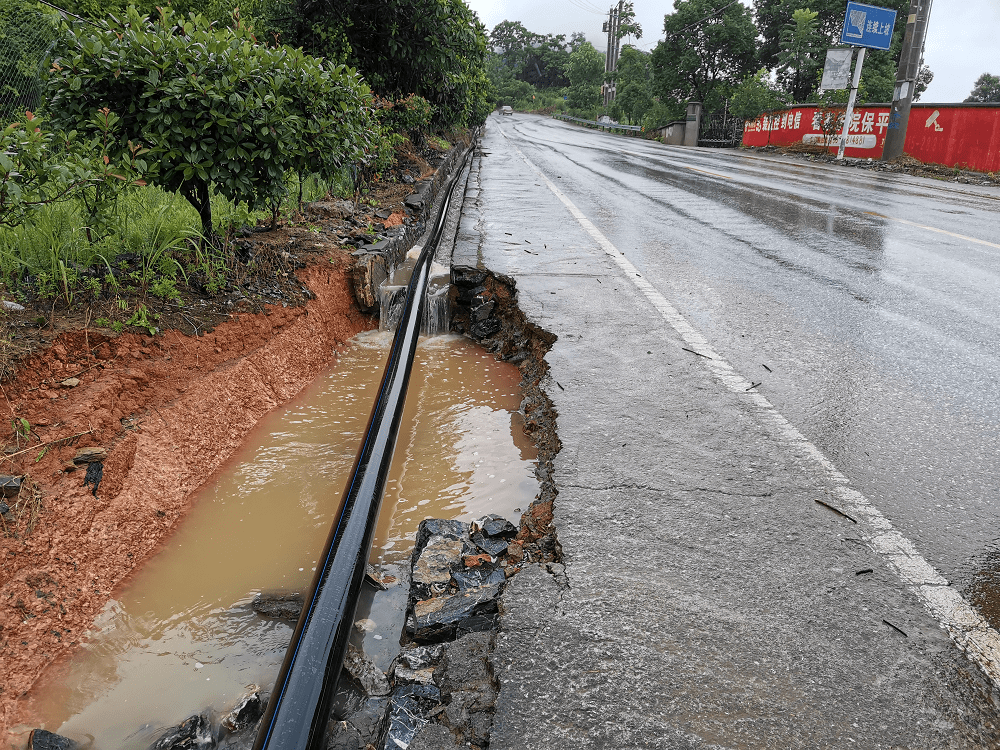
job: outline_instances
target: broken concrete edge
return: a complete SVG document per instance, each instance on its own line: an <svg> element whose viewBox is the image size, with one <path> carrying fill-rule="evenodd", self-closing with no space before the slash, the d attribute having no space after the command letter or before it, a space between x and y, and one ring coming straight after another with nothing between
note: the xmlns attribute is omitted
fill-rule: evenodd
<svg viewBox="0 0 1000 750"><path fill-rule="evenodd" d="M457 266L452 273L453 330L471 337L498 359L515 364L521 373L523 429L539 450L536 474L540 484L538 496L522 515L515 534L495 557L473 541L473 527L459 521L426 519L418 529L411 561L411 585L403 647L386 675L392 688L389 696L371 696L356 713L330 719L327 750L364 750L369 746L380 748L487 748L492 730L499 684L493 671L492 654L498 629L502 627L501 595L505 586L485 579L485 586L468 586L455 606L465 606L464 624L449 620L450 612L437 622L441 609L432 605L422 607L423 623L416 620L418 602L434 602L434 586L443 595L448 584L458 584L459 591L448 592L455 598L461 593L464 573L479 567L475 558L512 578L525 564L533 564L562 583L564 574L552 511L557 489L553 480L553 461L561 446L556 430L557 413L544 388L549 370L544 358L557 338L530 322L518 307L515 281L485 269ZM433 539L444 552L450 536L456 543L451 551L461 557L461 564L438 561L439 581L430 565L418 568L423 553Z"/></svg>
<svg viewBox="0 0 1000 750"><path fill-rule="evenodd" d="M467 152L474 148L480 134L478 130L471 132L468 143L459 143L450 150L431 177L413 183L413 192L402 201L408 209L414 212L414 221L400 233L354 252L356 260L351 269L352 286L357 305L364 313L373 315L379 312L379 288L403 261L408 253L427 232L440 207L443 196L442 189L451 176L462 163Z"/></svg>
<svg viewBox="0 0 1000 750"><path fill-rule="evenodd" d="M411 561L411 588L408 606L406 634L410 639L390 668L389 677L394 686L379 735L363 734L351 721L331 722L328 749L364 750L368 741L377 748L406 747L412 750L489 746L499 688L492 661L497 632L502 626L501 596L506 582L462 588L464 571L476 566L475 557L485 558L509 579L525 565L536 565L564 586L565 578L561 550L553 521L553 504L558 492L553 479L553 461L561 446L557 433L557 413L544 388L549 374L545 356L557 338L529 321L517 304L517 289L513 279L482 268L461 265L452 267L452 331L469 336L498 359L517 365L521 374L523 428L538 450L536 473L540 485L538 496L522 515L514 538L506 541L506 549L500 550L474 542L476 531L457 521L423 521L419 527ZM460 591L449 592L456 605L465 607L466 623L463 627L443 616L441 624L434 621L446 605L434 607L435 597L424 599L443 583L444 569L436 582L431 564L419 567L423 551L436 540L447 540L449 533L457 543L474 545L482 555L462 555L462 571L456 566L447 572ZM439 690L439 696L413 697L405 691L419 685ZM440 649L439 655L426 658L428 649Z"/></svg>
<svg viewBox="0 0 1000 750"><path fill-rule="evenodd" d="M531 323L517 305L517 292L514 280L486 269L455 265L453 272L452 331L469 336L499 360L515 364L521 373L523 431L533 440L538 452L535 474L540 484L539 494L522 516L518 535L508 549L508 559L514 566L522 562L543 563L560 562L562 555L553 521L553 504L558 493L553 478L553 461L561 446L557 433L557 413L544 388L548 375L548 365L544 358L556 340L555 336Z"/></svg>

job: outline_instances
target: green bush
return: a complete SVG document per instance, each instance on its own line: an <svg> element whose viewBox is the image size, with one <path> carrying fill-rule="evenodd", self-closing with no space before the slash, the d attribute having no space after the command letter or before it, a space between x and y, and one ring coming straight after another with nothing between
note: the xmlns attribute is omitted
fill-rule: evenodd
<svg viewBox="0 0 1000 750"><path fill-rule="evenodd" d="M463 0L320 0L305 2L298 0L276 0L271 12L274 24L285 32L282 37L316 55L351 62L380 95L396 97L414 92L427 99L434 108L434 126L440 128L481 124L491 109L490 84L486 74L487 43L485 29L476 15Z"/></svg>
<svg viewBox="0 0 1000 750"><path fill-rule="evenodd" d="M411 94L407 97L397 100L389 98L375 97L375 115L380 123L391 132L405 134L415 143L419 141L420 133L430 125L433 113L430 103L422 97L415 94Z"/></svg>
<svg viewBox="0 0 1000 750"><path fill-rule="evenodd" d="M28 112L22 121L15 121L0 131L0 225L12 227L22 224L31 214L44 206L67 199L74 190L98 180L93 161L84 155L85 149L73 134L59 137L48 129L42 129L42 119Z"/></svg>
<svg viewBox="0 0 1000 750"><path fill-rule="evenodd" d="M57 128L97 136L92 120L95 112L106 108L121 117L115 159L127 162L130 145L139 144L148 149L149 181L184 196L197 209L206 238L213 235L211 196L215 191L235 203L245 202L249 208L269 207L273 218L289 189L288 172L304 177L310 171L332 180L346 164L364 161L378 134L373 122L370 91L353 69L332 65L291 48L261 46L246 26L217 30L200 16L179 17L167 7L154 21L147 18L130 5L122 22L115 18L78 29L65 28L61 45L57 49L47 85L50 117Z"/></svg>

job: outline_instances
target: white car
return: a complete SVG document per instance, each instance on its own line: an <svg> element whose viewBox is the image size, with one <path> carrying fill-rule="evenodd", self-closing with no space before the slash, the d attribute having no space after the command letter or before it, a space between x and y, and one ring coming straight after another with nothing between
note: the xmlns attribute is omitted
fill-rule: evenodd
<svg viewBox="0 0 1000 750"><path fill-rule="evenodd" d="M500 108L500 115L513 115L513 110L511 106L505 105Z"/></svg>

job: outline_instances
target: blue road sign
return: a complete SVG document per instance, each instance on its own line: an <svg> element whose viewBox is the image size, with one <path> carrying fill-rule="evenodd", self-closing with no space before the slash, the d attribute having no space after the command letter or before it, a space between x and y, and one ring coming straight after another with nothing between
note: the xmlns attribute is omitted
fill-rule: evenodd
<svg viewBox="0 0 1000 750"><path fill-rule="evenodd" d="M841 38L842 43L876 49L885 50L889 49L896 16L896 11L889 9L853 2L848 2L844 25Z"/></svg>

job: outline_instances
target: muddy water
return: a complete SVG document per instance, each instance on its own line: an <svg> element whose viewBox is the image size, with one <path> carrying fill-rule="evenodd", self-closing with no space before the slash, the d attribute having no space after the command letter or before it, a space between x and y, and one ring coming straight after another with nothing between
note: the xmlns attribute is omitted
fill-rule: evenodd
<svg viewBox="0 0 1000 750"><path fill-rule="evenodd" d="M390 342L389 333L364 334L342 352L337 365L291 404L265 417L239 454L206 486L169 544L140 571L100 616L90 638L71 661L51 671L32 694L38 724L102 750L146 748L162 729L208 707L226 711L252 683L270 689L292 630L289 624L258 618L248 607L257 592L300 591L309 581L346 483L373 402ZM534 449L521 431L517 368L495 360L462 338L448 336L422 340L411 378L406 409L370 561L401 580L401 584L377 595L369 593L357 616L375 627L356 634L357 640L384 669L398 649L407 562L415 529L423 517L472 519L493 511L513 520L535 497Z"/></svg>

